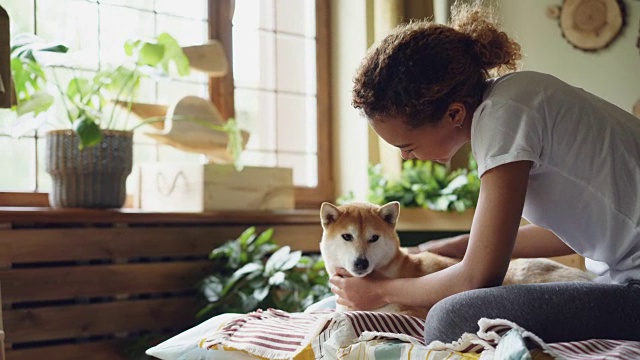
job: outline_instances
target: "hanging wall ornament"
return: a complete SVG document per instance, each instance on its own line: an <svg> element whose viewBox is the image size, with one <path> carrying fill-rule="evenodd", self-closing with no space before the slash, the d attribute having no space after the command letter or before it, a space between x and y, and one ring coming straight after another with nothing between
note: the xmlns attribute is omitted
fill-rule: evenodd
<svg viewBox="0 0 640 360"><path fill-rule="evenodd" d="M562 6L552 6L547 9L547 15L553 18L557 18L564 38L572 45L576 48L586 51L596 51L604 48L611 44L620 33L624 25L624 5L618 0L564 0Z"/></svg>

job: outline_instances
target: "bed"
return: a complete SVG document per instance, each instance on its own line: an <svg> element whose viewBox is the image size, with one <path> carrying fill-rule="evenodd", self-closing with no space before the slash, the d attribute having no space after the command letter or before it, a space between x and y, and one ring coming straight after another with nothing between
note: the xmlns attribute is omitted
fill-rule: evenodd
<svg viewBox="0 0 640 360"><path fill-rule="evenodd" d="M340 313L330 309L319 309L302 313L287 313L273 308L245 314L225 314L217 316L146 351L148 355L164 360L266 359L325 360L335 359L352 360L423 359L427 360L508 359L640 359L640 342L595 339L578 342L548 344L534 334L509 321L500 319L480 319L478 332L474 334L463 334L457 342L447 344L435 342L425 345L422 336L424 326L423 319L402 315L357 311Z"/></svg>

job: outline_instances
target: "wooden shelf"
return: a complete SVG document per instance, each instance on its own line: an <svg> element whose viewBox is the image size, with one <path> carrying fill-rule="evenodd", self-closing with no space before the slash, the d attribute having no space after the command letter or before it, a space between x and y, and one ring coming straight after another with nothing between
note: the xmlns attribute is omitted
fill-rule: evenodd
<svg viewBox="0 0 640 360"><path fill-rule="evenodd" d="M320 225L319 211L312 209L257 211L211 211L199 213L165 212L154 212L128 208L109 210L77 209L55 209L47 207L0 207L0 224L31 223L46 223L50 224L59 223L90 223L97 224L101 223L144 224L209 224L213 225L238 224L253 224L258 225L281 224L315 224ZM397 231L469 231L473 217L473 209L463 213L451 212L441 212L418 208L401 208Z"/></svg>
<svg viewBox="0 0 640 360"><path fill-rule="evenodd" d="M311 210L254 211L214 211L199 213L153 212L134 209L95 210L91 209L56 209L45 207L0 207L0 224L25 223L112 223L177 224L193 223L202 224L261 224L320 224L319 211Z"/></svg>

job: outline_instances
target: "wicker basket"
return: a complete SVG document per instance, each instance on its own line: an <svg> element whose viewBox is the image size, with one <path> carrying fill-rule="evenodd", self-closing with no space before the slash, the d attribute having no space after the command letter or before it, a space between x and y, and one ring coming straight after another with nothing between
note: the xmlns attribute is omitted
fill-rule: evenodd
<svg viewBox="0 0 640 360"><path fill-rule="evenodd" d="M132 169L132 163L133 133L126 131L103 131L103 139L98 145L80 150L79 145L79 139L72 130L57 130L46 133L46 152L45 163L46 171L52 176L53 184L49 197L50 206L56 208L76 207L85 208L121 208L126 200L126 179Z"/></svg>

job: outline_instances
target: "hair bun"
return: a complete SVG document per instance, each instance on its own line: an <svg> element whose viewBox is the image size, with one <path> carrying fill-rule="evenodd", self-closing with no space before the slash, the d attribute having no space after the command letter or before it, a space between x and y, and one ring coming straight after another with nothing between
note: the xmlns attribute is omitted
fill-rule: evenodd
<svg viewBox="0 0 640 360"><path fill-rule="evenodd" d="M490 72L493 70L499 74L517 70L518 62L521 58L520 47L518 43L513 40L503 31L498 26L494 18L494 12L490 9L476 3L472 5L462 3L457 1L451 8L451 26L458 31L467 35L474 41L474 49L485 71Z"/></svg>

